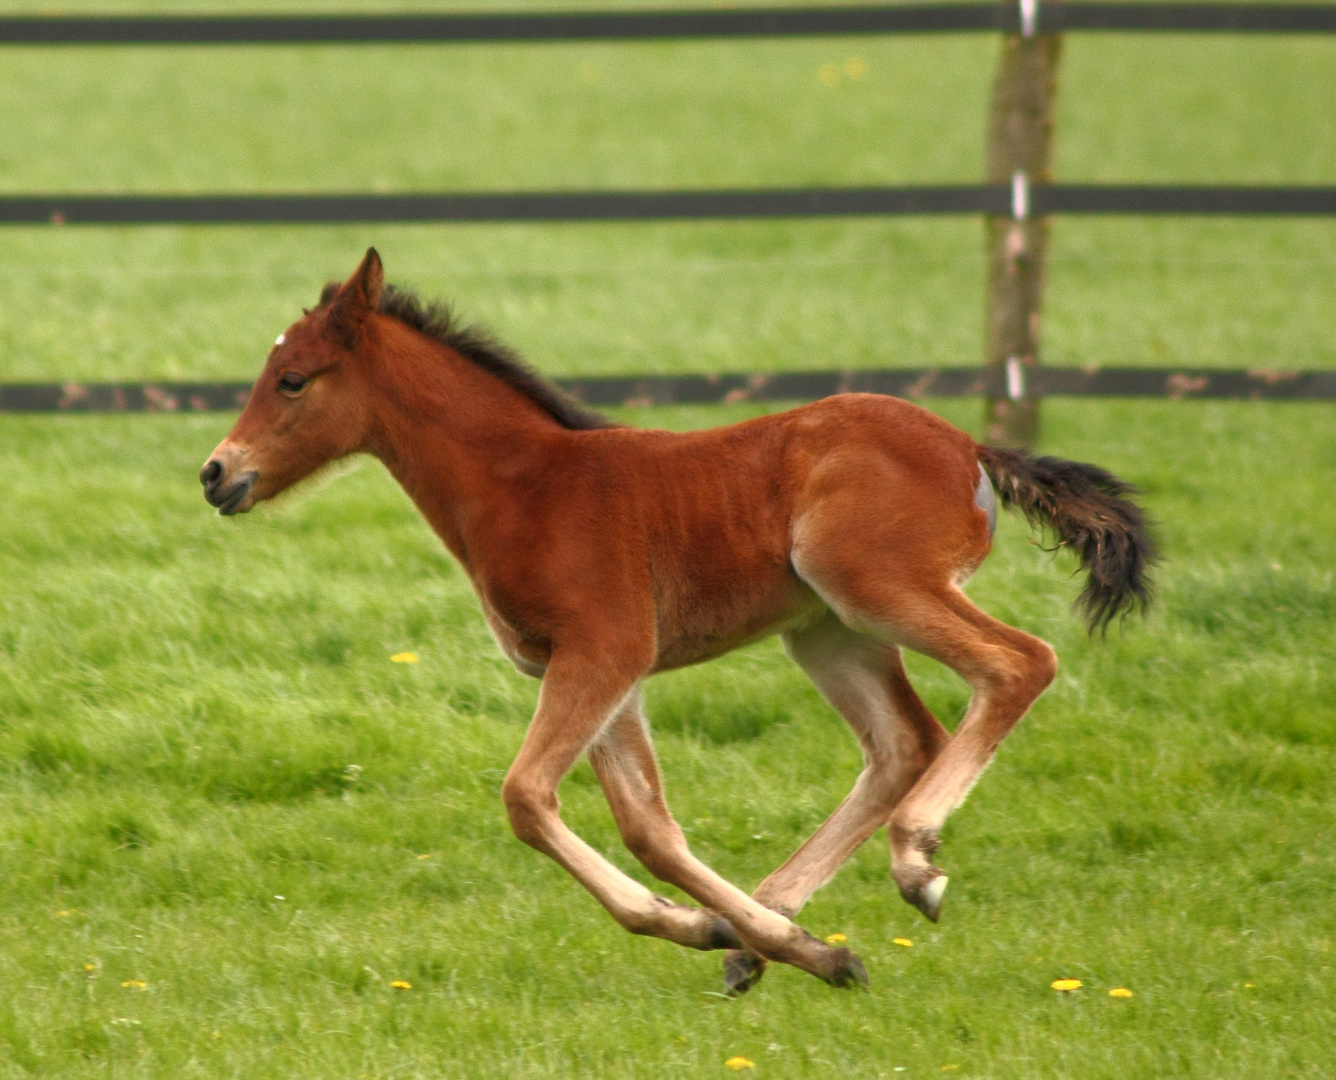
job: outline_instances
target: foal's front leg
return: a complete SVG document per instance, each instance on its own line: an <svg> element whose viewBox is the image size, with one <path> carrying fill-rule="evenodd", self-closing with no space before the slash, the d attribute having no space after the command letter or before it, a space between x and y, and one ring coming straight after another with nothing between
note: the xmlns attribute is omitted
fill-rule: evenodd
<svg viewBox="0 0 1336 1080"><path fill-rule="evenodd" d="M653 749L641 712L638 694L629 698L590 748L589 757L603 787L627 848L657 877L678 886L704 904L726 915L729 923L751 948L741 955L761 955L797 966L838 987L867 981L862 964L848 949L834 949L812 937L783 915L767 909L698 861L691 853L682 832L668 810Z"/></svg>
<svg viewBox="0 0 1336 1080"><path fill-rule="evenodd" d="M563 824L558 814L557 785L581 752L593 742L627 703L644 671L634 665L610 666L606 654L599 661L568 649L557 649L548 665L535 717L503 785L503 795L514 831L520 839L555 859L587 887L620 923L633 931L661 936L699 948L748 946L767 958L792 964L837 986L867 981L861 962L846 949L835 949L812 937L781 915L767 909L694 859L682 844L655 845L650 868L712 910L683 908L657 897L605 861ZM643 727L622 725L615 727L622 739ZM642 781L627 788L632 797L649 789ZM722 928L717 911L737 933L731 936Z"/></svg>
<svg viewBox="0 0 1336 1080"><path fill-rule="evenodd" d="M579 838L561 821L556 791L561 779L608 721L634 693L640 672L619 675L595 665L554 656L543 682L537 711L520 751L503 784L502 794L516 837L557 861L593 894L618 923L633 933L659 937L696 949L740 948L743 943L726 920L713 912L679 905L655 894L617 869Z"/></svg>

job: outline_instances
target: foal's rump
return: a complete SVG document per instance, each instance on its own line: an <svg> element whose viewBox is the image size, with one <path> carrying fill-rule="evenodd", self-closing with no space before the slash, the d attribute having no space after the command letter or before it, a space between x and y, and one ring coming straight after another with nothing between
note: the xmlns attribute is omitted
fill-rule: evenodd
<svg viewBox="0 0 1336 1080"><path fill-rule="evenodd" d="M852 626L859 621L853 608L883 607L891 595L929 594L959 585L979 566L991 548L997 503L1020 510L1031 524L1049 530L1059 546L1072 549L1088 576L1078 603L1094 631L1131 610L1146 607L1150 597L1148 570L1157 558L1146 515L1128 496L1136 489L1099 467L1054 457L1035 457L1022 450L984 446L927 410L896 398L847 394L795 413L808 466L793 509L792 562L797 573Z"/></svg>
<svg viewBox="0 0 1336 1080"><path fill-rule="evenodd" d="M978 449L971 437L925 409L901 399L863 394L839 396L800 411L797 438L808 464L793 507L792 546L795 570L824 596L826 588L837 591L850 578L873 572L882 580L904 579L902 583L933 588L961 580L979 566L991 547L992 526L986 501L980 498Z"/></svg>

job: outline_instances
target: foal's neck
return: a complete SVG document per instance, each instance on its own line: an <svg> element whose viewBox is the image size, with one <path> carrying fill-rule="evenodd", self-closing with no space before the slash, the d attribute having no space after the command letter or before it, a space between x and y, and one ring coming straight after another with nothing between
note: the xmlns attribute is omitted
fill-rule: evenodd
<svg viewBox="0 0 1336 1080"><path fill-rule="evenodd" d="M558 461L573 435L530 398L453 350L391 319L380 320L379 378L375 380L377 431L374 450L454 554L468 567L478 529L495 520L524 513L524 506L542 493L541 476Z"/></svg>

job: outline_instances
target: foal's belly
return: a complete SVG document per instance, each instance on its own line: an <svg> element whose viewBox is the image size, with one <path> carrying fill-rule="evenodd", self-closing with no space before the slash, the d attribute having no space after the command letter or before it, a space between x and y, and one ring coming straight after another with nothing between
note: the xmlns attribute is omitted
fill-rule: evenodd
<svg viewBox="0 0 1336 1080"><path fill-rule="evenodd" d="M786 561L758 556L750 559L717 560L707 569L699 562L691 570L680 564L671 573L660 564L653 589L655 657L648 673L687 666L715 658L754 641L804 625L825 614L826 605L793 571ZM551 641L523 630L523 620L503 615L506 606L480 587L477 593L486 622L501 650L522 674L542 678L552 655ZM635 637L651 628L626 628ZM626 610L645 610L640 604L630 604Z"/></svg>
<svg viewBox="0 0 1336 1080"><path fill-rule="evenodd" d="M657 631L657 652L654 670L659 671L686 666L712 659L755 641L805 625L824 613L826 606L814 592L794 575L786 575L784 580L760 584L753 590L726 589L714 596L660 597Z"/></svg>

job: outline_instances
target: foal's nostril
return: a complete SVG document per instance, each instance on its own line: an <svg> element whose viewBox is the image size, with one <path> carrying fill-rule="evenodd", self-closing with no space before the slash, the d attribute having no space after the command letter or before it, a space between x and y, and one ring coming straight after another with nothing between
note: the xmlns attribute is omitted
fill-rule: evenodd
<svg viewBox="0 0 1336 1080"><path fill-rule="evenodd" d="M207 487L217 482L221 477L223 472L223 468L220 461L216 459L210 459L202 469L200 473L200 480L203 485Z"/></svg>

